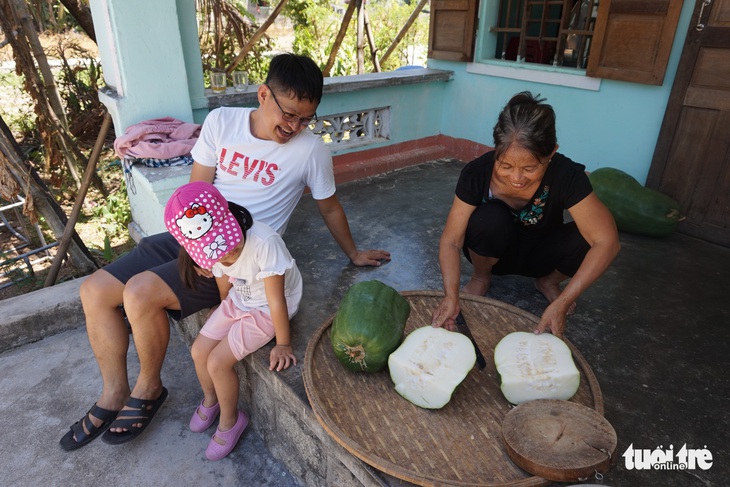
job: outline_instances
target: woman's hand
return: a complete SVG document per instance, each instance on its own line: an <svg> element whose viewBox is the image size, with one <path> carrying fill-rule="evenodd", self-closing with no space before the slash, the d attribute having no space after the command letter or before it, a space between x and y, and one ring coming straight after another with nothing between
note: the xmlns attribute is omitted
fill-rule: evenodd
<svg viewBox="0 0 730 487"><path fill-rule="evenodd" d="M534 331L537 335L549 329L552 334L562 339L566 324L566 317L570 307L570 302L567 306L558 299L557 299L546 308L537 327Z"/></svg>
<svg viewBox="0 0 730 487"><path fill-rule="evenodd" d="M456 328L455 323L455 319L460 310L458 300L445 297L432 315L432 327L442 327L453 332Z"/></svg>
<svg viewBox="0 0 730 487"><path fill-rule="evenodd" d="M276 345L272 350L270 354L270 371L276 370L277 372L287 368L291 365L297 365L297 360L290 345Z"/></svg>

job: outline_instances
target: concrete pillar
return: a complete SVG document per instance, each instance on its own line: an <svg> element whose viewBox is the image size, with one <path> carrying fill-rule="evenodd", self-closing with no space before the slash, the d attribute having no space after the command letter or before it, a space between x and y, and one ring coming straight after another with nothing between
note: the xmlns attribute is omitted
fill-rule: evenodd
<svg viewBox="0 0 730 487"><path fill-rule="evenodd" d="M144 120L168 116L188 122L199 121L204 114L206 104L204 94L202 66L199 50L194 0L89 0L94 22L106 87L100 90L100 98L112 116L116 134L121 135L128 126Z"/></svg>

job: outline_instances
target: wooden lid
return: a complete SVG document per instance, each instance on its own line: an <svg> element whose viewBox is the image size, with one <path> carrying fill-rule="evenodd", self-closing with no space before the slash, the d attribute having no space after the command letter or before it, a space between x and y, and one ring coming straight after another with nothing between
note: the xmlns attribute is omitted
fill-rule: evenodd
<svg viewBox="0 0 730 487"><path fill-rule="evenodd" d="M542 399L528 402L515 407L506 416L502 424L502 433L507 452L514 463L524 470L534 475L553 481L562 482L585 480L608 470L617 446L617 437L614 429L603 416L591 408L569 401Z"/></svg>

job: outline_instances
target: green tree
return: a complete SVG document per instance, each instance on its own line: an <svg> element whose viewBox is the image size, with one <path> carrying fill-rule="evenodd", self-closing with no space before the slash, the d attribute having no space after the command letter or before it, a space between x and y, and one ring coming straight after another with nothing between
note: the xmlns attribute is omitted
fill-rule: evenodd
<svg viewBox="0 0 730 487"><path fill-rule="evenodd" d="M311 56L323 69L327 62L342 21L342 15L337 13L328 0L305 1L301 0L291 0L285 12L294 24L295 37L293 48L295 52ZM396 0L374 0L365 4L378 56L382 56L389 47L416 7L416 1L409 4ZM404 65L422 63L425 57L428 35L428 14L421 14L405 36L394 53L380 68L384 71L392 70ZM334 76L357 74L357 24L355 15L350 23L330 74ZM365 46L365 72L376 71L366 41Z"/></svg>

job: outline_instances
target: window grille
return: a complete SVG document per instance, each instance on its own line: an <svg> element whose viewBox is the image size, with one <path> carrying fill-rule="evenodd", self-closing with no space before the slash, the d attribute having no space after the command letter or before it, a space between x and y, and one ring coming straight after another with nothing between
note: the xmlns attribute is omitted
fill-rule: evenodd
<svg viewBox="0 0 730 487"><path fill-rule="evenodd" d="M495 55L499 59L582 68L586 68L598 7L599 0L501 0L497 26L489 29L497 35L497 49Z"/></svg>

